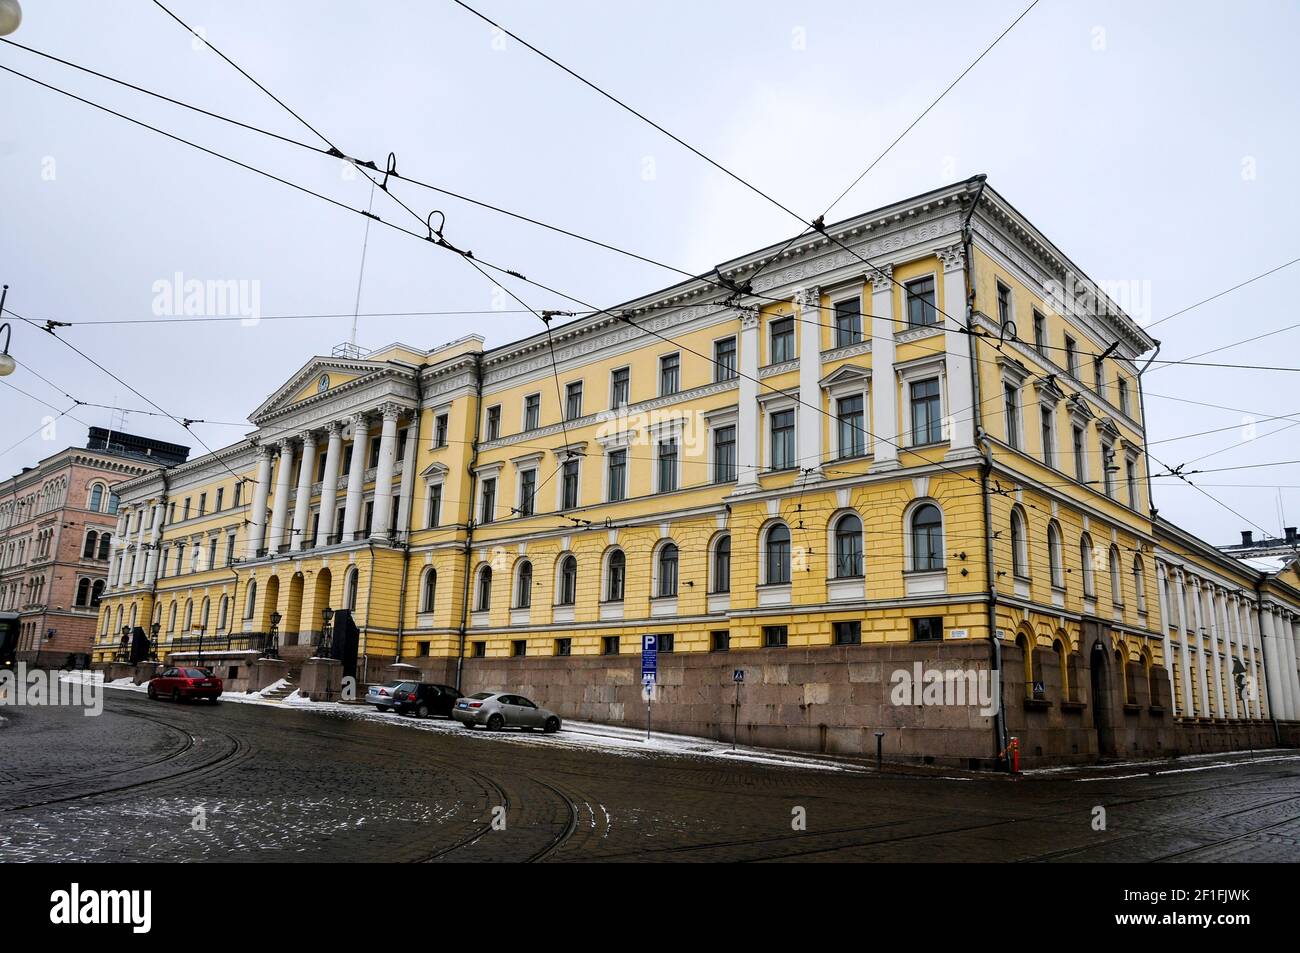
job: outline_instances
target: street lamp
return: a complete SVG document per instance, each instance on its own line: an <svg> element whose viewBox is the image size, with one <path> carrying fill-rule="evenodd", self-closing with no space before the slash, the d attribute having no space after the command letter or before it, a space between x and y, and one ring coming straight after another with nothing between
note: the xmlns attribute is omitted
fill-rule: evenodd
<svg viewBox="0 0 1300 953"><path fill-rule="evenodd" d="M318 657L330 657L332 654L332 639L331 620L334 613L331 608L327 607L322 610L323 625L317 647L317 653Z"/></svg>
<svg viewBox="0 0 1300 953"><path fill-rule="evenodd" d="M129 639L132 628L128 625L123 625L121 629L122 638L119 649L119 661L128 661L129 657Z"/></svg>
<svg viewBox="0 0 1300 953"><path fill-rule="evenodd" d="M270 617L271 627L268 636L268 645L266 653L266 657L271 658L278 658L278 626L282 619L282 615L277 611L273 611Z"/></svg>
<svg viewBox="0 0 1300 953"><path fill-rule="evenodd" d="M0 36L12 34L19 27L22 17L21 8L17 0L0 0Z"/></svg>
<svg viewBox="0 0 1300 953"><path fill-rule="evenodd" d="M152 661L157 661L157 646L158 638L161 626L159 622L153 622L150 627L150 649L148 658Z"/></svg>
<svg viewBox="0 0 1300 953"><path fill-rule="evenodd" d="M12 330L9 322L0 324L0 330L4 335L4 343L3 348L0 352L0 377L11 375L16 367L16 363L8 352ZM4 305L7 294L8 286L4 285L0 292L0 319L3 315ZM3 28L3 5L7 0L0 0L0 35L4 35L7 31Z"/></svg>

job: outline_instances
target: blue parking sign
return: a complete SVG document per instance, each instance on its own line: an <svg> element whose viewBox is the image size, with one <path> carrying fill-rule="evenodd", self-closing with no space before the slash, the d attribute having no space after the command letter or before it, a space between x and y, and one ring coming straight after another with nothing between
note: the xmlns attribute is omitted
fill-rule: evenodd
<svg viewBox="0 0 1300 953"><path fill-rule="evenodd" d="M657 673L657 635L644 635L642 642L642 677L649 676L654 677Z"/></svg>

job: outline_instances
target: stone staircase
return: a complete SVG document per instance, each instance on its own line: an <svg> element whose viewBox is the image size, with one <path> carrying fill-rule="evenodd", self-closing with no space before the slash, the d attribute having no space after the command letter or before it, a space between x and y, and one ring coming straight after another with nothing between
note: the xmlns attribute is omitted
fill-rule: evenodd
<svg viewBox="0 0 1300 953"><path fill-rule="evenodd" d="M289 669L284 678L284 684L272 691L264 693L263 697L270 702L281 703L298 689L300 671L297 667Z"/></svg>

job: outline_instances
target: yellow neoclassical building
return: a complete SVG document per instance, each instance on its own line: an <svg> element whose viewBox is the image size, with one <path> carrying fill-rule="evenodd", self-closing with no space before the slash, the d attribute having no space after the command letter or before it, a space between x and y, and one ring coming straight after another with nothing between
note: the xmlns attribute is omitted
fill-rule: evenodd
<svg viewBox="0 0 1300 953"><path fill-rule="evenodd" d="M570 717L643 724L642 637L657 635L656 720L681 731L751 742L830 751L874 751L877 731L895 755L978 764L995 760L1014 736L1027 760L1199 750L1294 740L1300 697L1296 668L1300 580L1292 560L1252 566L1152 517L1143 417L1140 361L1157 343L981 177L850 218L793 244L754 251L696 279L492 350L475 334L431 350L396 344L365 354L311 358L251 414L252 436L221 451L121 484L122 506L97 655L109 659L124 628L156 626L158 651L276 648L286 660L312 655L328 618L356 628L344 662L363 682L386 678L397 662L469 691L512 686ZM898 702L896 680L927 669L956 670L1001 686L996 706ZM1237 664L1250 682L1238 693Z"/></svg>

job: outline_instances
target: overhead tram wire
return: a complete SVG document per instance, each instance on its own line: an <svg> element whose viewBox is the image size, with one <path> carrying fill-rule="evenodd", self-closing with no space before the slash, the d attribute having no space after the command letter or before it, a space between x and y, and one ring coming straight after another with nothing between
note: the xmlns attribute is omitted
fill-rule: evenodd
<svg viewBox="0 0 1300 953"><path fill-rule="evenodd" d="M716 268L702 273L695 273L639 254L628 250L519 213L477 200L459 193L403 176L395 170L388 170L385 175L395 179L432 190L497 212L602 248L675 273L693 280L708 281L712 288L721 289L728 285L711 280L709 276L716 273ZM146 94L258 133L272 137L322 155L331 156L329 151L258 127L252 126L222 115L208 111L184 102L107 75L9 40L0 40L9 44L116 83ZM1232 364L1215 362L1198 363L1188 359L1156 359L1151 362L1163 366L1178 364L1236 369L1282 371L1294 371L1298 368L1270 366ZM1153 323L1150 327L1191 310L1282 269L1300 260L1295 259L1237 284L1215 295L1195 303ZM179 140L200 149L204 148L158 129L106 108L58 88L42 82L15 70L8 71L57 92L61 92L86 103L113 113L121 118L143 125L152 130ZM1300 325L1294 325L1217 348L1202 354L1212 353L1292 329ZM765 301L785 303L789 300L751 291L745 293ZM372 163L364 163L347 156L342 156L343 161L351 162L363 170L369 168L377 170ZM407 312L391 316L415 316L436 315L444 312ZM244 320L239 318L209 317L205 316L192 319L198 321ZM137 322L119 321L79 322L84 324L141 323L151 323L143 319ZM970 334L979 333L958 324L955 330L959 333ZM273 320L295 318L300 316L264 316L262 320ZM1107 355L1111 360L1120 361L1127 360L1117 354ZM317 317L335 317L344 315L303 315L304 318ZM1053 350L1065 350L1062 346L1045 345L1042 347ZM951 320L951 316L936 307L936 312L943 315ZM863 259L855 253L855 257L874 268L875 266ZM445 312L450 314L471 313L491 313L489 312ZM286 181L285 183L301 190L308 191L297 185ZM349 209L363 215L367 213L358 209ZM389 316L384 313L377 313L372 316ZM863 313L863 317L880 317ZM898 319L888 319L898 323L905 323ZM754 272L747 280L753 281ZM796 238L803 236L807 232L802 232ZM263 172L254 167L253 171ZM409 206L403 206L410 212ZM1 65L0 69L8 69ZM414 216L419 221L418 214Z"/></svg>

